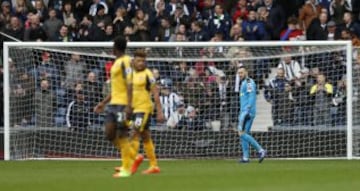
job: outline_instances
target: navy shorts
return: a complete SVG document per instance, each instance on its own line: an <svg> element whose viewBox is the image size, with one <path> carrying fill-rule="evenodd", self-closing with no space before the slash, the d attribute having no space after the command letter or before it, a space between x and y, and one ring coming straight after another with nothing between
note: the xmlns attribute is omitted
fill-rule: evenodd
<svg viewBox="0 0 360 191"><path fill-rule="evenodd" d="M126 105L108 105L106 109L106 115L105 122L108 123L116 123L122 126L127 123L127 117L125 111L125 109Z"/></svg>

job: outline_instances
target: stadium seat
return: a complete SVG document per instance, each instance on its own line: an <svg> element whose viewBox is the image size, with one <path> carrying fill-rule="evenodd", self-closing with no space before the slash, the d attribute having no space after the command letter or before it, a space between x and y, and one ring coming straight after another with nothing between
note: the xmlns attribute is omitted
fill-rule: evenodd
<svg viewBox="0 0 360 191"><path fill-rule="evenodd" d="M57 110L57 111L56 115L61 117L65 117L66 113L66 111L67 109L63 107L59 107Z"/></svg>
<svg viewBox="0 0 360 191"><path fill-rule="evenodd" d="M60 117L58 116L54 118L56 128L57 127L63 127L65 124L65 118L64 117Z"/></svg>

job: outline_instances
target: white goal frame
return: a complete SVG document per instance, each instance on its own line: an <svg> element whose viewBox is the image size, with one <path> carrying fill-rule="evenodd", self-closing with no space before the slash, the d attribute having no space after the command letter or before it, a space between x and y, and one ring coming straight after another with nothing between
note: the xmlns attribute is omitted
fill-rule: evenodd
<svg viewBox="0 0 360 191"><path fill-rule="evenodd" d="M353 90L352 85L352 59L353 49L351 41L264 41L259 42L188 42L131 42L127 45L134 48L139 47L165 47L163 48L177 47L222 46L234 46L257 47L280 46L316 46L327 45L342 46L346 47L346 75L347 95L352 95ZM74 47L111 47L113 42L68 42L64 43L60 42L4 42L3 49L4 84L4 127L4 160L10 160L10 91L9 56L9 48L14 47L46 47L53 48L61 46ZM346 135L347 143L346 150L347 154L346 159L355 159L360 157L353 156L353 111L352 96L347 96L347 126Z"/></svg>

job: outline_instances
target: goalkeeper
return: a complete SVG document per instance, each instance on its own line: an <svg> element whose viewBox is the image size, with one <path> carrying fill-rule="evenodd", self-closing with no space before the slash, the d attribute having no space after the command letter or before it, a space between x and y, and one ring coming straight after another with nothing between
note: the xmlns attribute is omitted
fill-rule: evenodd
<svg viewBox="0 0 360 191"><path fill-rule="evenodd" d="M151 71L147 67L145 62L146 58L146 52L140 49L139 49L134 52L133 69L134 67L133 76L133 94L134 98L132 104L134 110L133 115L133 122L134 132L132 136L132 145L136 153L138 153L140 144L140 136L144 144L144 149L147 156L149 160L150 166L147 170L143 171L143 174L151 174L160 172L157 162L154 145L151 137L149 127L150 117L153 111L153 105L151 95L153 96L157 113L157 122L163 123L164 118L160 101L158 89L156 85L156 80ZM139 162L139 154L135 160L135 164ZM133 165L133 167L137 168L138 164Z"/></svg>
<svg viewBox="0 0 360 191"><path fill-rule="evenodd" d="M265 151L254 138L250 135L250 131L256 112L256 85L253 79L249 78L247 70L243 67L237 70L241 81L240 92L240 111L238 128L243 155L242 159L239 161L242 163L249 163L249 144L253 146L258 153L259 159L259 163L261 163L265 157L266 153Z"/></svg>
<svg viewBox="0 0 360 191"><path fill-rule="evenodd" d="M132 99L132 79L131 58L125 54L127 43L126 39L122 37L118 37L114 39L114 44L113 49L116 59L110 71L111 75L110 81L111 83L111 92L107 97L94 108L95 112L99 113L103 111L106 104L110 102L110 104L107 109L105 128L106 137L117 147L120 152L121 149L121 154L123 170L114 174L113 177L127 177L131 175L132 156L133 151L129 140L127 124L127 120L131 115L132 111L131 107Z"/></svg>

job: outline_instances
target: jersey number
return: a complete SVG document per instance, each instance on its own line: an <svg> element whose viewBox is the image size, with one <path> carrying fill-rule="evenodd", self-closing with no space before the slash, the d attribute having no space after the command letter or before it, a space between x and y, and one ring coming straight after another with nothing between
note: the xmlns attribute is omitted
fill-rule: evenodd
<svg viewBox="0 0 360 191"><path fill-rule="evenodd" d="M123 122L125 119L125 114L122 112L118 112L117 115L117 122Z"/></svg>
<svg viewBox="0 0 360 191"><path fill-rule="evenodd" d="M135 120L135 124L134 122L136 128L140 128L141 127L143 118L139 117L138 116Z"/></svg>

